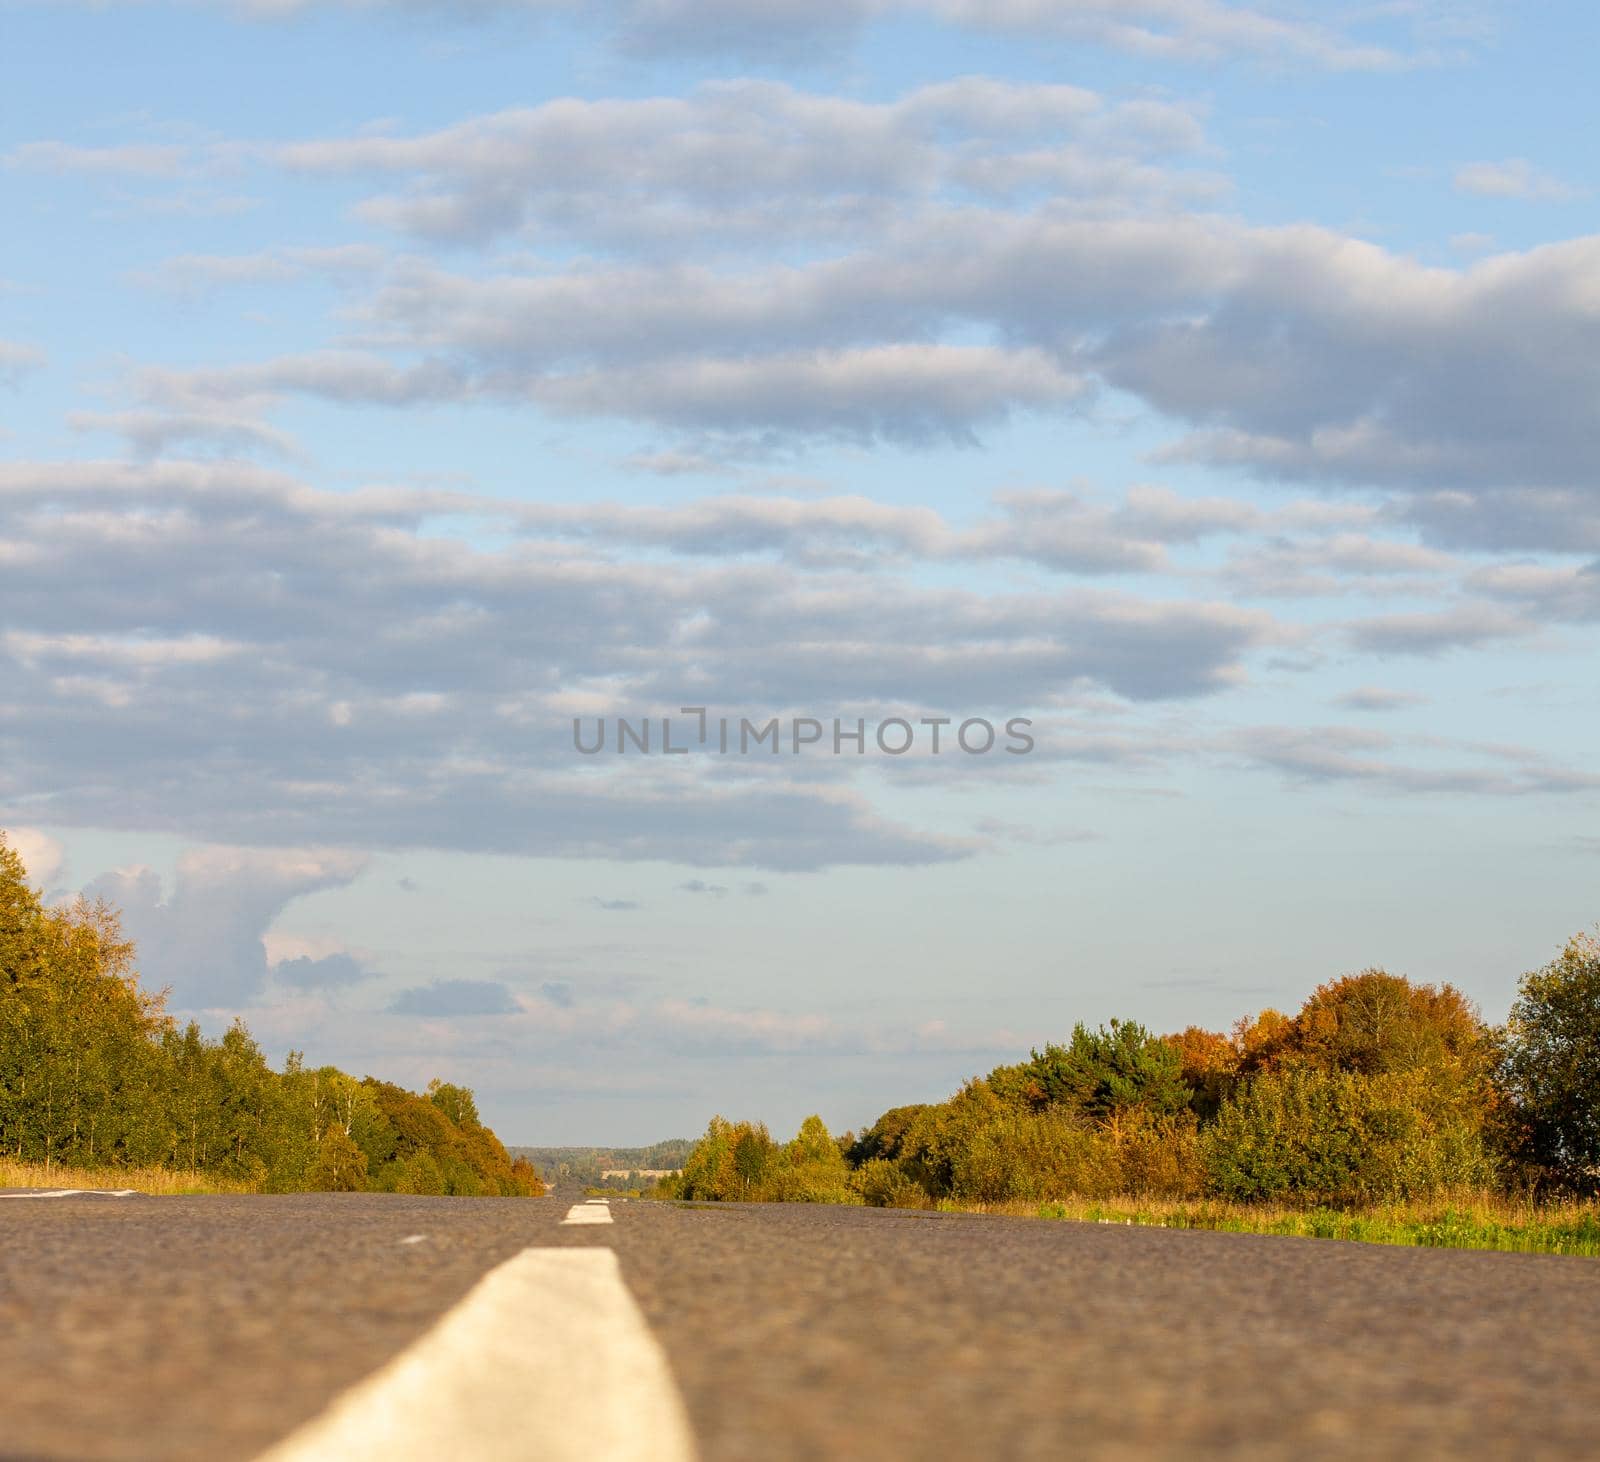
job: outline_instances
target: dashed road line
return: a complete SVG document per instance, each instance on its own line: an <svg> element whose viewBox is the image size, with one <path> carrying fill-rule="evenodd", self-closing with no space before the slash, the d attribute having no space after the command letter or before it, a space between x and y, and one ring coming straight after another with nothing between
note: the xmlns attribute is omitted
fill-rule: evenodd
<svg viewBox="0 0 1600 1462"><path fill-rule="evenodd" d="M609 1224L613 1223L613 1218L606 1200L590 1200L586 1203L571 1206L560 1225Z"/></svg>
<svg viewBox="0 0 1600 1462"><path fill-rule="evenodd" d="M665 1356L622 1279L616 1256L608 1247L528 1249L486 1275L464 1300L409 1349L333 1403L323 1414L262 1455L258 1462L520 1462L694 1462L694 1440Z"/></svg>

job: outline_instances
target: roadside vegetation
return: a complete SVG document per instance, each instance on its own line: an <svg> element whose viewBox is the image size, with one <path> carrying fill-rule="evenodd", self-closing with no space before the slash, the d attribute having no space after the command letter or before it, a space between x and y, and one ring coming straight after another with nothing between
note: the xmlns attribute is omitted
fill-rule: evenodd
<svg viewBox="0 0 1600 1462"><path fill-rule="evenodd" d="M371 1077L358 1080L330 1066L311 1068L294 1052L281 1071L273 1069L241 1022L211 1041L193 1023L181 1028L164 1012L162 996L143 990L115 911L101 903L48 908L28 882L20 859L0 833L0 1186L124 1187L156 1192L361 1191L488 1196L538 1195L544 1188L531 1163L514 1160L479 1117L471 1090L435 1081L423 1095Z"/></svg>
<svg viewBox="0 0 1600 1462"><path fill-rule="evenodd" d="M762 1125L714 1118L677 1177L658 1184L657 1196L710 1201L805 1201L1019 1213L1046 1217L1345 1238L1391 1243L1600 1254L1600 941L1580 934L1548 965L1525 976L1505 1024L1490 1027L1459 991L1370 968L1320 985L1293 1016L1270 1010L1240 1019L1227 1034L1195 1028L1158 1036L1132 1020L1075 1028L1069 1039L970 1081L947 1101L893 1108L862 1132L835 1138L812 1116L791 1143L777 1143Z"/></svg>

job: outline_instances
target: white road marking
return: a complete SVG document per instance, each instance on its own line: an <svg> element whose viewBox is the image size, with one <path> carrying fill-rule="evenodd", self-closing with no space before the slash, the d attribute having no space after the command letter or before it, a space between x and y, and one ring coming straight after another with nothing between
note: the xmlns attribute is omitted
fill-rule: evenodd
<svg viewBox="0 0 1600 1462"><path fill-rule="evenodd" d="M96 1196L124 1198L136 1195L136 1190L110 1190L62 1189L0 1194L0 1198L29 1199L51 1199L75 1196Z"/></svg>
<svg viewBox="0 0 1600 1462"><path fill-rule="evenodd" d="M262 1455L260 1462L544 1462L694 1462L694 1441L666 1360L622 1278L614 1251L607 1248L528 1249L491 1272L429 1332L389 1364L336 1400L323 1414Z"/></svg>
<svg viewBox="0 0 1600 1462"><path fill-rule="evenodd" d="M592 1200L585 1203L572 1206L562 1221L562 1226L589 1224L612 1224L613 1219L606 1200Z"/></svg>

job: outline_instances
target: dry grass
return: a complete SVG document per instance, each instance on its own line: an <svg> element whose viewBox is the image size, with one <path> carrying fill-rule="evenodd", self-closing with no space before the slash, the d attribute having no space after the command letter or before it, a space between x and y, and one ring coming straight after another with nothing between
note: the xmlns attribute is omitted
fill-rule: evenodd
<svg viewBox="0 0 1600 1462"><path fill-rule="evenodd" d="M130 1189L143 1193L165 1195L216 1194L248 1194L260 1191L249 1183L224 1179L214 1175L156 1167L123 1167L103 1169L83 1169L53 1165L48 1166L0 1159L0 1188L59 1189L63 1188Z"/></svg>
<svg viewBox="0 0 1600 1462"><path fill-rule="evenodd" d="M1425 1203L1384 1205L1358 1211L1303 1209L1194 1200L1166 1200L1135 1197L985 1204L942 1202L940 1208L1051 1219L1326 1238L1397 1245L1600 1256L1600 1202L1538 1203L1491 1194L1469 1192Z"/></svg>

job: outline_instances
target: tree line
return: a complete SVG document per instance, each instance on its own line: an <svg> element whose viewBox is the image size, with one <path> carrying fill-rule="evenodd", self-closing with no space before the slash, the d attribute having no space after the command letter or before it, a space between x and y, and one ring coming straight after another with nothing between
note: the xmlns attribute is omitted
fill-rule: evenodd
<svg viewBox="0 0 1600 1462"><path fill-rule="evenodd" d="M941 1200L984 1202L1135 1196L1346 1208L1474 1191L1537 1197L1593 1197L1600 1189L1600 940L1580 934L1549 965L1525 975L1505 1023L1491 1027L1459 990L1370 969L1319 985L1293 1016L1269 1009L1240 1019L1226 1034L1197 1027L1157 1036L1135 1020L1076 1026L1069 1039L976 1078L944 1102L893 1107L860 1133L833 1138L818 1117L808 1118L793 1142L776 1143L763 1124L715 1118L663 1196L730 1201L817 1201L924 1207Z"/></svg>
<svg viewBox="0 0 1600 1462"><path fill-rule="evenodd" d="M608 1186L625 1187L633 1176L642 1172L679 1169L694 1145L694 1139L668 1139L643 1147L619 1148L514 1146L508 1149L514 1158L525 1158L552 1182L568 1180L590 1186ZM607 1171L626 1175L607 1179L603 1176Z"/></svg>
<svg viewBox="0 0 1600 1462"><path fill-rule="evenodd" d="M311 1067L292 1052L281 1071L273 1069L241 1021L212 1041L192 1022L182 1028L164 1011L164 997L142 989L135 967L135 945L122 935L117 912L102 902L49 907L29 884L20 858L0 832L0 1155L25 1163L89 1168L156 1167L214 1175L269 1191L376 1191L473 1196L537 1196L544 1188L531 1163L513 1159L479 1116L471 1090L434 1080L423 1095L371 1077L359 1080L331 1066Z"/></svg>

